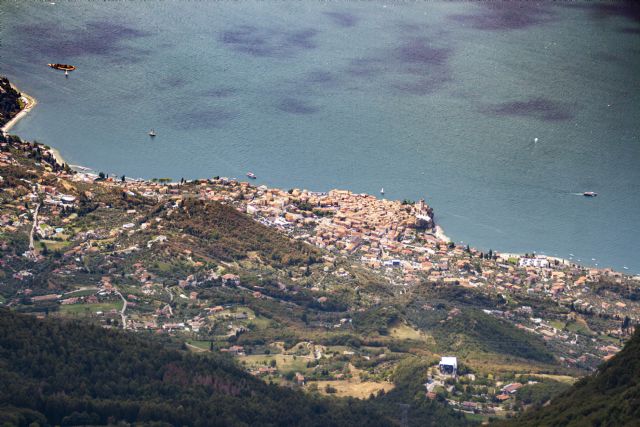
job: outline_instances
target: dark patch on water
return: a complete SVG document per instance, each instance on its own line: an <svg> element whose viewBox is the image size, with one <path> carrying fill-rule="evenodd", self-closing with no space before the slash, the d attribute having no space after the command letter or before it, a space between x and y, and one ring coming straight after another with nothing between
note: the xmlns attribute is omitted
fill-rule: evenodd
<svg viewBox="0 0 640 427"><path fill-rule="evenodd" d="M544 24L554 20L554 14L550 11L545 3L524 1L486 1L475 3L477 6L477 13L450 15L449 19L479 30L512 30L521 29Z"/></svg>
<svg viewBox="0 0 640 427"><path fill-rule="evenodd" d="M451 70L449 64L449 60L452 54L452 48L439 46L428 38L422 37L407 37L400 41L399 45L391 49L381 49L380 52L368 57L352 59L344 70L350 76L368 81L376 77L384 78L387 84L393 91L405 94L428 95L441 88L447 82L451 81Z"/></svg>
<svg viewBox="0 0 640 427"><path fill-rule="evenodd" d="M324 15L328 16L332 21L336 25L342 27L353 27L358 23L358 18L354 15L347 12L343 12L333 11L331 12L324 12Z"/></svg>
<svg viewBox="0 0 640 427"><path fill-rule="evenodd" d="M285 46L286 46L292 49L300 48L301 49L314 49L316 46L315 42L311 39L319 32L314 29L306 29L302 30L290 32L285 32L284 40L286 41Z"/></svg>
<svg viewBox="0 0 640 427"><path fill-rule="evenodd" d="M572 119L574 115L570 104L554 101L544 98L534 98L524 101L517 101L501 103L483 108L481 111L486 114L500 116L524 117L531 118L543 121L563 121Z"/></svg>
<svg viewBox="0 0 640 427"><path fill-rule="evenodd" d="M394 51L397 62L393 62L395 74L406 74L405 80L400 82L396 81L391 84L394 90L415 95L428 95L441 88L446 83L452 80L449 62L452 52L452 48L438 47L429 38L408 38Z"/></svg>
<svg viewBox="0 0 640 427"><path fill-rule="evenodd" d="M313 39L318 32L314 29L291 30L270 28L260 28L248 25L243 25L231 30L224 31L219 35L219 40L230 48L238 52L258 57L290 57L304 50L314 49L316 45Z"/></svg>
<svg viewBox="0 0 640 427"><path fill-rule="evenodd" d="M603 61L611 63L615 63L620 62L621 58L616 55L606 52L598 52L591 55L592 58L597 61Z"/></svg>
<svg viewBox="0 0 640 427"><path fill-rule="evenodd" d="M224 98L233 96L237 93L237 89L230 87L221 87L219 88L214 88L203 91L201 94L205 96L216 98Z"/></svg>
<svg viewBox="0 0 640 427"><path fill-rule="evenodd" d="M412 23L406 22L400 22L396 24L397 28L400 30L401 34L411 33L415 33L421 31L425 29L425 25L423 24Z"/></svg>
<svg viewBox="0 0 640 427"><path fill-rule="evenodd" d="M66 29L55 23L24 24L16 27L22 36L23 46L27 49L51 60L52 62L62 61L66 58L71 58L89 54L93 55L112 56L111 60L117 63L132 63L140 60L140 56L148 54L148 50L130 47L121 42L147 36L149 33L118 23L103 21L92 21L87 23L85 29L75 30Z"/></svg>
<svg viewBox="0 0 640 427"><path fill-rule="evenodd" d="M175 114L170 117L175 121L176 128L188 130L189 129L216 129L222 127L236 116L232 112L223 108L211 107L204 107L204 108L192 111L185 114Z"/></svg>
<svg viewBox="0 0 640 427"><path fill-rule="evenodd" d="M368 57L370 58L360 58L352 59L347 67L346 72L352 76L361 77L370 77L381 74L385 71L385 63L384 59L380 58Z"/></svg>
<svg viewBox="0 0 640 427"><path fill-rule="evenodd" d="M640 24L640 3L636 0L615 0L617 1L595 2L587 2L569 3L565 5L566 7L584 9L590 11L591 17L598 20L611 18L612 17L622 17Z"/></svg>
<svg viewBox="0 0 640 427"><path fill-rule="evenodd" d="M400 82L396 82L392 85L395 90L412 95L428 95L440 89L446 82L450 81L450 78L443 76L433 76L431 77L424 77Z"/></svg>
<svg viewBox="0 0 640 427"><path fill-rule="evenodd" d="M417 64L443 66L450 56L450 49L433 47L429 41L425 39L416 39L407 40L398 50L398 59L404 62Z"/></svg>
<svg viewBox="0 0 640 427"><path fill-rule="evenodd" d="M323 86L335 86L338 82L338 80L334 74L330 72L326 71L311 71L306 76L305 83Z"/></svg>
<svg viewBox="0 0 640 427"><path fill-rule="evenodd" d="M318 108L314 106L303 100L295 98L285 98L276 105L278 109L284 112L295 114L302 114L306 115L316 113L318 110Z"/></svg>
<svg viewBox="0 0 640 427"><path fill-rule="evenodd" d="M621 33L632 34L640 34L640 28L637 28L625 27L619 30Z"/></svg>
<svg viewBox="0 0 640 427"><path fill-rule="evenodd" d="M181 88L187 85L187 81L183 76L171 75L173 76L168 76L164 78L160 79L156 86L162 88Z"/></svg>

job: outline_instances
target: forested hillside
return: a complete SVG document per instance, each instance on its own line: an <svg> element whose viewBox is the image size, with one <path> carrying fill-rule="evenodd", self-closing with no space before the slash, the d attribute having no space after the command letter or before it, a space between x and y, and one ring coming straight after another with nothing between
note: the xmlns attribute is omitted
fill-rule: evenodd
<svg viewBox="0 0 640 427"><path fill-rule="evenodd" d="M551 404L545 407L533 409L527 412L508 425L521 426L638 426L640 422L640 329L619 354L603 364L598 370L596 374L584 378L564 393L552 400Z"/></svg>
<svg viewBox="0 0 640 427"><path fill-rule="evenodd" d="M20 111L21 107L19 100L20 94L14 90L7 78L0 76L0 127L4 126L4 125ZM4 137L0 131L0 141L4 141Z"/></svg>
<svg viewBox="0 0 640 427"><path fill-rule="evenodd" d="M119 421L134 422L160 422L173 425L345 425L353 424L386 425L392 424L362 402L352 400L340 402L306 396L288 389L266 384L239 370L231 361L211 355L205 357L168 349L150 340L73 321L43 321L2 310L0 315L0 402L4 403L0 423L27 424L32 421L54 425L105 424Z"/></svg>
<svg viewBox="0 0 640 427"><path fill-rule="evenodd" d="M162 425L204 426L221 425L274 425L337 426L360 425L381 426L399 424L393 417L397 404L389 399L369 400L323 398L263 382L237 368L231 360L215 355L195 355L188 352L170 349L154 340L77 321L41 320L0 308L0 425L29 425L33 422L43 425L102 425L120 422ZM421 425L450 425L448 410L428 404L420 410Z"/></svg>

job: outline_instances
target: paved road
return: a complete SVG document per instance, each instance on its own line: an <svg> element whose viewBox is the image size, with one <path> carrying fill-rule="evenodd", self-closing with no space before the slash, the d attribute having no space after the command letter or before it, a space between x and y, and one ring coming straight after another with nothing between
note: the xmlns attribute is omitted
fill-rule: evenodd
<svg viewBox="0 0 640 427"><path fill-rule="evenodd" d="M34 236L38 221L38 212L40 207L40 203L39 202L36 206L34 213L33 221L33 225L30 233L29 248L32 253L32 254L35 258L35 253Z"/></svg>
<svg viewBox="0 0 640 427"><path fill-rule="evenodd" d="M126 322L126 317L125 313L127 306L127 301L121 293L116 289L115 292L118 296L119 295L123 302L123 306L120 312L123 329L127 329Z"/></svg>

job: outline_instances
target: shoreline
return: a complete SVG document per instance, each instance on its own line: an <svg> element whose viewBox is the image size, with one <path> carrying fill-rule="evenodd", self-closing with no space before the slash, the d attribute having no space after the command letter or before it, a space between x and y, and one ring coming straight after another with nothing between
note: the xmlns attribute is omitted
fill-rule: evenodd
<svg viewBox="0 0 640 427"><path fill-rule="evenodd" d="M0 130L5 135L23 118L37 106L38 102L36 98L20 90L14 83L10 83L12 88L17 91L26 102L26 104L23 109L4 125ZM56 148L43 144L47 147L51 154L58 163L62 165L67 163L61 154Z"/></svg>
<svg viewBox="0 0 640 427"><path fill-rule="evenodd" d="M50 148L48 148L50 152L58 164L68 164L62 156L58 150L52 147L48 146Z"/></svg>
<svg viewBox="0 0 640 427"><path fill-rule="evenodd" d="M11 83L11 85L27 102L24 108L2 127L1 131L6 134L18 122L28 114L31 110L37 106L38 102L36 98L24 92L20 91L17 86ZM610 267L593 266L586 262L563 258L562 257L545 255L547 259L559 262L564 265L573 265L588 266L600 270L609 268L614 269ZM46 144L41 144L46 147L57 163L61 165L65 164L69 165L59 151L59 150ZM442 227L436 223L432 234L439 240L446 243L452 241L445 233ZM507 257L511 256L520 258L524 257L525 253L512 253L496 251L496 254ZM79 173L87 173L92 170L88 168L84 168L80 166L71 166L76 168L85 169ZM629 273L623 273L633 276L638 276L637 274ZM142 179L147 182L151 181L148 179ZM374 197L378 198L375 194Z"/></svg>
<svg viewBox="0 0 640 427"><path fill-rule="evenodd" d="M20 89L11 82L11 87L19 93L20 93L21 97L25 99L26 103L25 107L2 127L1 130L5 134L9 132L12 127L14 126L34 108L38 103L36 98L24 92L20 91Z"/></svg>
<svg viewBox="0 0 640 427"><path fill-rule="evenodd" d="M443 228L439 225L435 225L434 229L436 229L434 233L435 237L444 242L451 242L451 240L444 232Z"/></svg>

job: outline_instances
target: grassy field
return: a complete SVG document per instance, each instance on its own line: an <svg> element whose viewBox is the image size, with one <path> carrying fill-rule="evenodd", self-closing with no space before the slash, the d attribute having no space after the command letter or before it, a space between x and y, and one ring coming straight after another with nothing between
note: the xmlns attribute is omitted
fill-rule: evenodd
<svg viewBox="0 0 640 427"><path fill-rule="evenodd" d="M464 412L465 418L468 420L476 422L481 422L485 421L488 417L480 414L475 414Z"/></svg>
<svg viewBox="0 0 640 427"><path fill-rule="evenodd" d="M186 340L187 344L200 349L203 350L207 350L207 352L210 348L210 341L200 340Z"/></svg>
<svg viewBox="0 0 640 427"><path fill-rule="evenodd" d="M170 272L172 267L170 263L162 262L157 262L157 268L162 272Z"/></svg>
<svg viewBox="0 0 640 427"><path fill-rule="evenodd" d="M365 371L358 369L353 365L349 363L350 378L339 380L317 381L308 381L307 388L313 384L317 385L319 391L323 394L329 394L340 397L353 397L362 399L366 399L372 394L376 394L381 390L388 391L394 388L394 384L390 382L384 381L377 382L373 381L362 381L359 375ZM335 389L335 393L327 393L326 389L328 386Z"/></svg>
<svg viewBox="0 0 640 427"><path fill-rule="evenodd" d="M559 330L563 330L565 328L566 324L565 322L558 320L554 320L549 322L549 324L553 327Z"/></svg>
<svg viewBox="0 0 640 427"><path fill-rule="evenodd" d="M64 314L68 314L75 315L87 313L95 313L99 311L103 312L107 312L113 309L119 311L122 309L123 303L122 301L117 301L113 302L109 302L92 304L80 304L60 305L60 312Z"/></svg>
<svg viewBox="0 0 640 427"><path fill-rule="evenodd" d="M276 360L276 367L280 373L285 373L290 371L294 371L303 373L308 369L306 365L311 359L301 356L277 354L275 355L254 355L242 356L238 358L241 364L246 364L247 368L263 366L268 366L272 360Z"/></svg>
<svg viewBox="0 0 640 427"><path fill-rule="evenodd" d="M62 250L71 245L71 243L66 241L48 240L42 240L41 239L40 244L46 246L47 250L52 251L58 250Z"/></svg>
<svg viewBox="0 0 640 427"><path fill-rule="evenodd" d="M585 320L579 317L575 321L567 322L566 329L572 332L578 333L586 335L593 335L595 334L589 327Z"/></svg>
<svg viewBox="0 0 640 427"><path fill-rule="evenodd" d="M529 373L525 374L521 374L517 375L520 376L524 375L526 376L530 375L534 375L537 377L554 380L560 382L566 383L568 384L572 384L576 382L578 378L573 377L566 375L541 374L537 373Z"/></svg>
<svg viewBox="0 0 640 427"><path fill-rule="evenodd" d="M398 323L389 327L389 333L391 337L402 340L406 340L423 341L433 345L435 345L435 341L433 337L406 324L402 323Z"/></svg>
<svg viewBox="0 0 640 427"><path fill-rule="evenodd" d="M484 373L492 373L511 372L537 374L537 372L547 372L551 369L557 368L557 366L538 362L538 363L529 360L521 359L516 357L494 353L472 353L465 358L464 362L474 370Z"/></svg>
<svg viewBox="0 0 640 427"><path fill-rule="evenodd" d="M225 310L210 316L217 319L226 319L233 320L236 322L247 323L251 323L258 329L265 329L269 327L271 323L270 320L260 316L256 316L255 312L250 308L246 306L240 306L229 309L225 309ZM247 319L240 320L234 319L234 315L238 314L243 313L247 314Z"/></svg>
<svg viewBox="0 0 640 427"><path fill-rule="evenodd" d="M64 298L80 297L94 295L98 290L97 288L94 288L90 289L82 289L74 291L69 292L64 294Z"/></svg>
<svg viewBox="0 0 640 427"><path fill-rule="evenodd" d="M381 390L388 391L394 388L393 384L389 382L380 382L349 380L334 380L330 381L310 381L307 383L307 387L315 383L321 393L327 395L326 388L328 386L332 387L337 391L334 393L329 394L331 395L341 397L353 397L363 399L368 398L372 393L375 395Z"/></svg>
<svg viewBox="0 0 640 427"><path fill-rule="evenodd" d="M191 340L187 340L186 343L187 347L191 350L195 352L206 352L210 350L210 341Z"/></svg>

